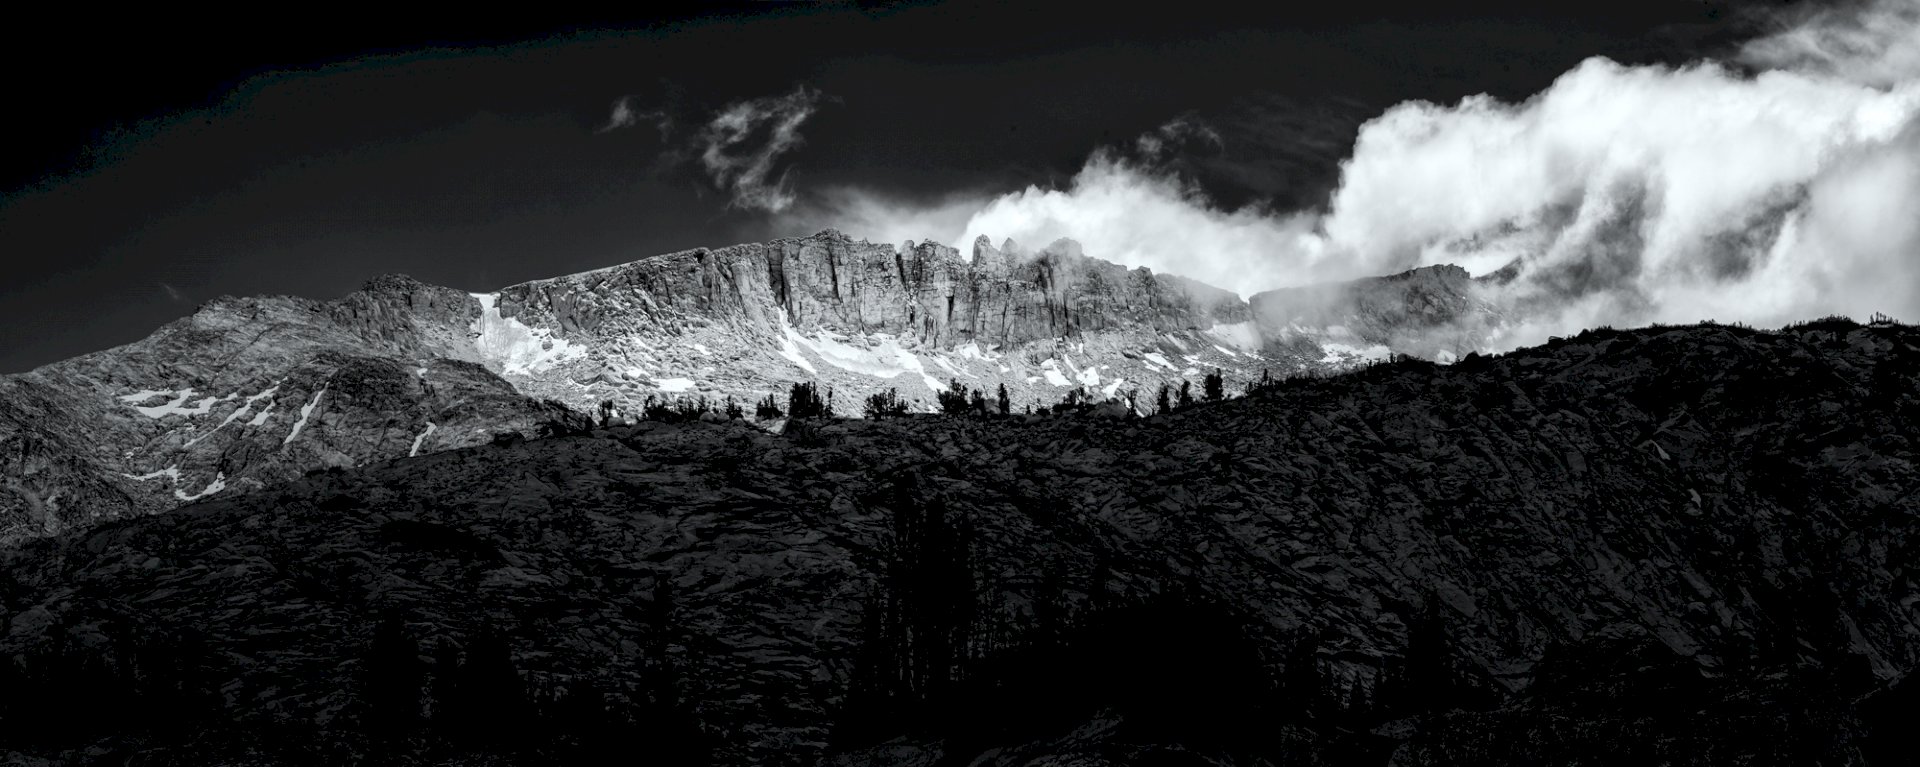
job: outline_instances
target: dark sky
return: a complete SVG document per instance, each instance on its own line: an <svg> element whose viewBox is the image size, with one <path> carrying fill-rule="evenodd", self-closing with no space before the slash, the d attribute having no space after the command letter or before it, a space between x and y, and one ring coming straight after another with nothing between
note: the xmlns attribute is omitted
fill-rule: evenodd
<svg viewBox="0 0 1920 767"><path fill-rule="evenodd" d="M1792 3L1687 0L1433 3L1428 11L1391 10L1397 3L1344 0L1319 10L1233 16L1174 3L1140 15L1099 10L1031 12L1027 3L702 5L678 14L609 20L517 14L512 26L462 18L414 24L348 15L284 19L115 14L108 28L86 7L5 30L9 147L0 160L1 373L135 340L219 294L336 297L385 271L477 291L681 249L806 233L818 228L735 207L686 153L700 126L729 103L812 88L823 95L798 147L778 158L795 194L853 184L906 200L1064 182L1097 146L1121 144L1185 114L1216 130L1224 141L1175 162L1224 206L1263 201L1283 209L1320 205L1360 122L1407 98L1447 103L1476 92L1519 100L1592 54L1627 62L1681 62L1716 52L1754 32L1756 18ZM666 138L650 124L599 133L618 98L672 118Z"/></svg>

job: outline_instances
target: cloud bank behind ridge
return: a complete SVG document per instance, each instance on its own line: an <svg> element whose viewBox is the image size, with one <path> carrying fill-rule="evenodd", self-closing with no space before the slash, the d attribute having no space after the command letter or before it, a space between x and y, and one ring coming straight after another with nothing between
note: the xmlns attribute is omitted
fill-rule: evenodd
<svg viewBox="0 0 1920 767"><path fill-rule="evenodd" d="M1827 314L1887 313L1920 321L1920 9L1905 0L1890 0L1809 15L1742 48L1736 60L1683 66L1625 66L1603 58L1588 59L1524 102L1507 104L1481 95L1451 105L1403 102L1363 125L1326 210L1288 212L1255 206L1225 210L1157 159L1178 132L1220 139L1188 116L1124 148L1099 148L1067 185L988 196L956 196L931 206L900 203L858 189L835 189L820 201L827 224L881 241L928 239L964 245L981 235L1039 246L1063 236L1080 241L1091 256L1191 277L1243 293L1455 262L1480 275L1510 266L1515 277L1489 295L1526 320L1503 329L1492 345L1505 349L1591 326L1718 320L1771 326Z"/></svg>

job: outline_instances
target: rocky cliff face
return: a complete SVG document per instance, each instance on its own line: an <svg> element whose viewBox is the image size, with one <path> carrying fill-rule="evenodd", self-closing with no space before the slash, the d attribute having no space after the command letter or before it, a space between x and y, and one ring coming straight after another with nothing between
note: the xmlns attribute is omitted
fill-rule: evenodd
<svg viewBox="0 0 1920 767"><path fill-rule="evenodd" d="M1064 240L1034 251L979 240L970 258L937 243L873 244L830 230L812 236L662 255L604 269L471 294L390 275L332 303L282 297L221 299L135 343L0 379L0 455L9 456L0 496L0 543L277 483L305 472L477 444L500 432L532 433L541 422L564 416L549 400L582 413L597 413L603 401L631 416L650 399L730 397L747 404L770 394L783 402L791 383L811 380L832 391L837 412L857 415L865 396L891 388L924 413L951 381L991 392L1005 385L1016 410L1058 402L1071 391L1148 408L1155 390L1221 370L1231 391L1263 376L1344 368L1403 350L1441 356L1471 346L1472 338L1441 339L1434 328L1487 316L1460 270L1431 269L1333 287L1261 294L1250 304L1231 293L1182 278L1103 262Z"/></svg>
<svg viewBox="0 0 1920 767"><path fill-rule="evenodd" d="M0 657L53 673L5 680L26 690L93 689L81 712L119 701L113 676L76 686L69 677L151 635L186 636L200 714L187 725L142 729L140 714L0 741L21 764L126 749L176 763L348 762L398 750L401 762L478 763L507 753L447 722L447 686L464 658L500 644L515 681L548 707L515 720L529 764L564 759L583 711L652 711L671 698L715 741L720 764L1138 764L1185 758L1216 764L1869 764L1872 740L1902 734L1875 714L1885 687L1920 663L1920 588L1912 569L1920 541L1920 329L1823 322L1778 333L1714 326L1588 333L1544 347L1441 366L1409 360L1332 378L1301 378L1237 399L1150 418L922 418L825 424L775 435L740 424L646 424L323 472L274 489L34 542L0 558ZM898 615L928 615L968 626L965 664L986 676L1003 661L1040 682L932 697L925 719L889 718L846 705ZM896 562L904 531L964 530L962 568L919 575ZM1167 602L1231 606L1228 629L1203 620L1100 622L1114 607ZM604 724L624 755L678 741L666 716ZM394 699L413 714L398 739L372 740L369 723L395 716ZM553 708L563 689L607 696L612 708ZM414 668L397 698L372 669ZM947 527L900 526L938 511ZM904 694L882 708L921 710Z"/></svg>
<svg viewBox="0 0 1920 767"><path fill-rule="evenodd" d="M1321 289L1261 294L1252 305L1232 293L1176 276L1125 267L1088 256L1066 239L1035 251L977 240L970 259L935 243L874 244L830 230L813 236L663 255L612 268L504 288L494 299L500 315L543 335L547 357L515 385L585 407L604 398L631 412L649 396L697 395L757 398L799 380L816 380L838 389L843 413L872 392L894 387L926 411L951 379L990 390L1005 384L1016 402L1049 404L1076 387L1101 397L1117 397L1222 370L1232 387L1273 374L1337 368L1383 358L1395 349L1441 355L1467 352L1492 314L1459 269L1428 269ZM1295 294L1314 300L1287 313ZM1437 330L1451 323L1460 330L1440 339Z"/></svg>

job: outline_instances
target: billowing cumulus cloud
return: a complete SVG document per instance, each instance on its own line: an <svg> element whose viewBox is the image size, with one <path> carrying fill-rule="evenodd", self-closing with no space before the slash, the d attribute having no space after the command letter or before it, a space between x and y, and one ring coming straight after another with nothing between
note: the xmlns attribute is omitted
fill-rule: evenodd
<svg viewBox="0 0 1920 767"><path fill-rule="evenodd" d="M1062 188L1030 187L983 202L949 242L968 243L979 234L1036 246L1064 236L1081 241L1089 255L1189 276L1241 292L1388 273L1422 265L1454 262L1479 275L1503 269L1514 277L1487 295L1524 320L1501 330L1493 344L1504 349L1598 324L1631 325L1713 319L1772 326L1831 313L1864 317L1875 311L1920 321L1920 74L1912 52L1920 46L1920 12L1904 1L1852 5L1850 14L1820 13L1743 48L1742 62L1763 67L1757 74L1710 62L1682 67L1628 66L1590 58L1521 104L1475 96L1454 104L1402 103L1363 125L1325 211L1291 212L1218 206L1160 160L1170 139L1195 136L1200 123L1175 123L1138 139L1125 156L1111 147L1100 151ZM952 205L936 219L868 201L895 229L952 227Z"/></svg>
<svg viewBox="0 0 1920 767"><path fill-rule="evenodd" d="M1535 325L1507 342L1524 343L1587 324L1720 319L1772 325L1827 313L1864 315L1879 310L1920 318L1920 247L1910 224L1920 212L1914 173L1920 152L1920 80L1882 89L1830 75L1775 70L1748 79L1713 63L1684 68L1626 67L1598 58L1586 62L1522 105L1475 98L1450 107L1403 103L1363 127L1322 228L1325 249L1380 271L1430 263L1458 263L1479 274L1512 264L1519 273L1502 298L1529 310Z"/></svg>
<svg viewBox="0 0 1920 767"><path fill-rule="evenodd" d="M1186 276L1243 294L1335 274L1322 268L1318 241L1311 235L1312 217L1278 214L1257 206L1228 211L1213 205L1198 188L1173 175L1160 173L1146 165L1103 151L1097 152L1064 189L1030 188L994 199L970 216L956 242L969 243L982 234L995 241L1009 237L1029 248L1043 246L1062 237L1081 242L1086 253L1110 261Z"/></svg>

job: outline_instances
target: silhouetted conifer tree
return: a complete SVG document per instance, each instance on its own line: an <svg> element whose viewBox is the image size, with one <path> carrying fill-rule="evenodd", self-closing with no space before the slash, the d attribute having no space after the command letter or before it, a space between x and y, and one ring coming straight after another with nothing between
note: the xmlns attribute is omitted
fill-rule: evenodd
<svg viewBox="0 0 1920 767"><path fill-rule="evenodd" d="M970 400L968 387L956 378L951 380L947 389L936 394L938 404L943 414L953 416L966 415L972 406Z"/></svg>
<svg viewBox="0 0 1920 767"><path fill-rule="evenodd" d="M794 419L810 419L831 417L832 413L827 401L821 397L818 387L814 382L796 382L790 389L787 411L787 417Z"/></svg>
<svg viewBox="0 0 1920 767"><path fill-rule="evenodd" d="M779 407L773 394L769 394L763 399L756 403L755 418L759 420L767 420L780 418L784 416L784 411Z"/></svg>
<svg viewBox="0 0 1920 767"><path fill-rule="evenodd" d="M512 661L509 644L494 628L486 626L468 636L465 648L444 641L436 655L433 723L436 730L451 741L469 748L491 749L519 747L525 743L526 727L531 711L528 691Z"/></svg>
<svg viewBox="0 0 1920 767"><path fill-rule="evenodd" d="M418 656L418 645L407 636L402 618L395 613L381 617L375 629L369 646L363 657L363 700L368 711L366 721L369 731L379 737L392 738L403 737L417 728L421 722L421 698L425 683L425 669Z"/></svg>
<svg viewBox="0 0 1920 767"><path fill-rule="evenodd" d="M905 416L908 410L906 402L900 399L895 389L890 388L886 391L873 394L867 398L864 409L864 414L866 418L874 420Z"/></svg>
<svg viewBox="0 0 1920 767"><path fill-rule="evenodd" d="M940 495L920 493L918 478L904 473L895 477L882 501L892 512L892 535L885 569L863 616L863 642L837 738L847 742L885 731L905 717L925 715L928 702L937 700L965 678L979 647L974 640L981 603L970 556L971 524L950 513Z"/></svg>

